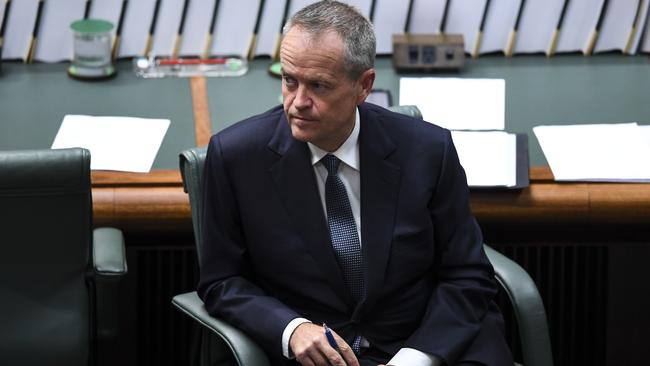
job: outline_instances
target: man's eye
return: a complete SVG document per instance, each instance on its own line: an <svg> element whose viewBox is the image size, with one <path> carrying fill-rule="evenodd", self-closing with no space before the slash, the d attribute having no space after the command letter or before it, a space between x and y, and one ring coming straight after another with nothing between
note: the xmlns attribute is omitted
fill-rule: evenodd
<svg viewBox="0 0 650 366"><path fill-rule="evenodd" d="M314 82L316 83L312 83L312 87L316 90L325 90L327 89L327 85L322 83Z"/></svg>
<svg viewBox="0 0 650 366"><path fill-rule="evenodd" d="M295 79L291 77L287 76L285 76L283 77L285 84L291 84L291 85L295 84Z"/></svg>

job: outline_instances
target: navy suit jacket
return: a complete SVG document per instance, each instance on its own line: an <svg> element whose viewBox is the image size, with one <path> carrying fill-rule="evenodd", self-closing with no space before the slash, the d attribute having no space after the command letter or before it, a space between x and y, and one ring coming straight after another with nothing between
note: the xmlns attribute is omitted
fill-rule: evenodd
<svg viewBox="0 0 650 366"><path fill-rule="evenodd" d="M199 292L209 313L223 318L248 333L264 347L275 365L282 363L281 335L289 321L297 317L304 317L316 323L327 323L349 342L359 332L375 347L391 355L406 346L437 355L452 364L464 355L477 338L503 337L494 325L500 322L500 315L492 302L496 289L492 268L482 248L482 236L469 207L466 179L448 131L434 125L369 104L361 104L360 109L360 131L361 237L365 269L366 297L356 305L345 285L332 248L307 144L293 138L282 108L278 107L238 123L213 136L208 147L203 184L204 207ZM488 346L472 353L474 359L491 365L498 358L494 353L503 351L504 343L498 340L498 347ZM486 319L497 319L486 325Z"/></svg>

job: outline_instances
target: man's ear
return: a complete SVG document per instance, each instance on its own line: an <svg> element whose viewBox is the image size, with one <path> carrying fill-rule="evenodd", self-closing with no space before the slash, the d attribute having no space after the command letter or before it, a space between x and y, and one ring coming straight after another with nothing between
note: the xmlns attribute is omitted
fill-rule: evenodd
<svg viewBox="0 0 650 366"><path fill-rule="evenodd" d="M359 78L360 88L360 92L357 101L357 106L364 102L370 93L374 84L376 73L373 67L363 72Z"/></svg>

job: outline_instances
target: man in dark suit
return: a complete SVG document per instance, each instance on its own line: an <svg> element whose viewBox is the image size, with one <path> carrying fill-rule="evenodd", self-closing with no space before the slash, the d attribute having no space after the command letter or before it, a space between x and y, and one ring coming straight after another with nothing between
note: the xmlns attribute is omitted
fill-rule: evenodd
<svg viewBox="0 0 650 366"><path fill-rule="evenodd" d="M492 300L496 290L492 269L483 251L481 232L470 212L466 180L448 130L364 102L374 83L375 36L370 23L352 7L335 1L320 1L300 10L287 24L281 49L283 106L241 122L211 137L204 172L204 211L201 277L198 291L209 313L223 318L249 334L264 347L273 364L332 365L391 365L402 366L459 364L513 365L503 337L501 315ZM327 341L323 324L329 324L336 344Z"/></svg>

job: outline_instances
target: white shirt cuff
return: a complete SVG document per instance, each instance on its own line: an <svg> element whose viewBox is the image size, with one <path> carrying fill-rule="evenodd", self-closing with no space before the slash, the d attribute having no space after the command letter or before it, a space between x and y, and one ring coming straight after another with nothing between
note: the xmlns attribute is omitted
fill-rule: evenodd
<svg viewBox="0 0 650 366"><path fill-rule="evenodd" d="M312 323L308 319L302 318L295 318L286 326L283 332L282 337L282 352L284 356L289 359L293 359L295 357L290 350L289 346L289 342L292 335L295 330L300 324L307 323Z"/></svg>
<svg viewBox="0 0 650 366"><path fill-rule="evenodd" d="M431 355L412 348L403 348L398 351L398 353L386 364L392 366L441 366L442 364L440 358L434 355Z"/></svg>

